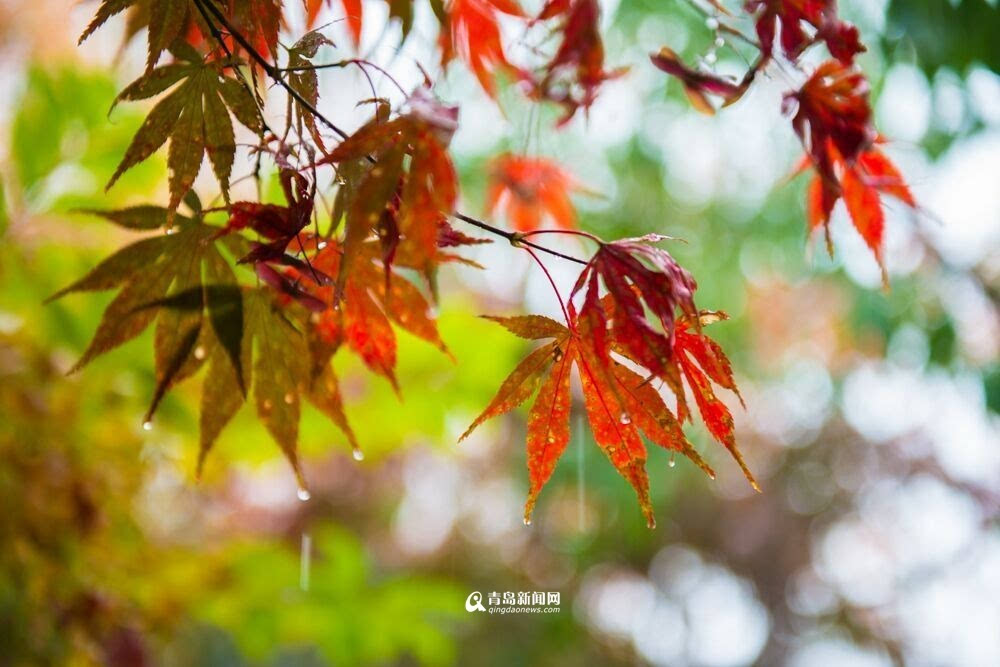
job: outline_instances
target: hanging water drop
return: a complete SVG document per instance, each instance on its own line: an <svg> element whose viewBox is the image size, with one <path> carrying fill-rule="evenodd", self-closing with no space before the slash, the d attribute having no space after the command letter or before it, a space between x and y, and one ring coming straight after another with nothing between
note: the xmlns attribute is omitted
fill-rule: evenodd
<svg viewBox="0 0 1000 667"><path fill-rule="evenodd" d="M300 588L304 591L308 591L310 583L311 555L311 536L307 533L302 533L301 537L300 554Z"/></svg>
<svg viewBox="0 0 1000 667"><path fill-rule="evenodd" d="M717 60L717 56L715 51L711 49L704 57L705 62L710 65L715 64Z"/></svg>
<svg viewBox="0 0 1000 667"><path fill-rule="evenodd" d="M718 19L714 17L710 17L706 19L705 24L708 29L713 31L717 30L720 26Z"/></svg>
<svg viewBox="0 0 1000 667"><path fill-rule="evenodd" d="M623 412L620 416L620 423L624 425L628 425L631 424L631 418L627 413Z"/></svg>
<svg viewBox="0 0 1000 667"><path fill-rule="evenodd" d="M146 420L141 425L143 430L147 431L151 431L153 427L152 421L150 420Z"/></svg>
<svg viewBox="0 0 1000 667"><path fill-rule="evenodd" d="M530 526L532 523L531 519L529 517L525 517L523 520L524 525L526 526Z"/></svg>
<svg viewBox="0 0 1000 667"><path fill-rule="evenodd" d="M317 249L319 250L323 250L328 245L326 241L322 241L317 244Z"/></svg>
<svg viewBox="0 0 1000 667"><path fill-rule="evenodd" d="M299 487L297 491L297 497L300 501L305 502L311 499L311 493L307 489L303 487Z"/></svg>
<svg viewBox="0 0 1000 667"><path fill-rule="evenodd" d="M284 397L284 401L285 403L290 405L294 402L295 398L294 394L290 392L287 392Z"/></svg>
<svg viewBox="0 0 1000 667"><path fill-rule="evenodd" d="M717 48L721 48L725 46L725 39L721 36L717 36L714 42L714 43Z"/></svg>
<svg viewBox="0 0 1000 667"><path fill-rule="evenodd" d="M354 447L352 451L352 455L355 461L359 461L359 462L364 460L364 454L360 448Z"/></svg>
<svg viewBox="0 0 1000 667"><path fill-rule="evenodd" d="M165 234L168 235L172 235L176 233L177 233L177 231L176 227L171 226L165 230Z"/></svg>
<svg viewBox="0 0 1000 667"><path fill-rule="evenodd" d="M670 458L668 462L668 466L672 468L676 466L675 454L671 452Z"/></svg>
<svg viewBox="0 0 1000 667"><path fill-rule="evenodd" d="M199 361L204 359L206 355L206 352L203 346L199 346L195 348L193 354L194 358Z"/></svg>

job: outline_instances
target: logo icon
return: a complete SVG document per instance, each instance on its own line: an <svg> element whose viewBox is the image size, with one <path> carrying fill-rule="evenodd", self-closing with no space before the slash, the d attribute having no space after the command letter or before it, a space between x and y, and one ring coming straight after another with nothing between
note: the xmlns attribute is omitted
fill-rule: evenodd
<svg viewBox="0 0 1000 667"><path fill-rule="evenodd" d="M482 603L482 594L478 590L469 595L465 603L465 607L468 612L479 611L486 611Z"/></svg>

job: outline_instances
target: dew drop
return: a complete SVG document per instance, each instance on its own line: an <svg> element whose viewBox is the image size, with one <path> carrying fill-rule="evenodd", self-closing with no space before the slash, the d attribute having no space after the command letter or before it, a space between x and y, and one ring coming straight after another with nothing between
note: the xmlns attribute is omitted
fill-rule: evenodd
<svg viewBox="0 0 1000 667"><path fill-rule="evenodd" d="M631 424L631 419L629 415L627 413L623 412L620 417L620 423L624 425L628 425Z"/></svg>
<svg viewBox="0 0 1000 667"><path fill-rule="evenodd" d="M717 56L714 50L708 52L704 57L705 62L710 65L715 64L717 60Z"/></svg>
<svg viewBox="0 0 1000 667"><path fill-rule="evenodd" d="M361 449L355 446L352 451L352 455L355 461L363 461L365 457Z"/></svg>
<svg viewBox="0 0 1000 667"><path fill-rule="evenodd" d="M721 48L725 46L725 40L722 36L718 36L715 40L714 43L717 48Z"/></svg>
<svg viewBox="0 0 1000 667"><path fill-rule="evenodd" d="M322 241L317 244L317 249L319 250L323 250L328 245L326 241Z"/></svg>
<svg viewBox="0 0 1000 667"><path fill-rule="evenodd" d="M307 489L303 487L299 487L296 494L298 499L303 502L310 500L311 494Z"/></svg>
<svg viewBox="0 0 1000 667"><path fill-rule="evenodd" d="M668 466L672 468L676 466L675 454L672 453L668 462Z"/></svg>
<svg viewBox="0 0 1000 667"><path fill-rule="evenodd" d="M273 406L273 402L269 399L265 399L261 405L262 410L266 413L270 412Z"/></svg>
<svg viewBox="0 0 1000 667"><path fill-rule="evenodd" d="M524 525L526 526L530 526L532 523L531 519L527 517L526 516L523 520Z"/></svg>
<svg viewBox="0 0 1000 667"><path fill-rule="evenodd" d="M656 523L655 518L651 517L650 516L647 520L647 527L650 529L655 529L656 527Z"/></svg>
<svg viewBox="0 0 1000 667"><path fill-rule="evenodd" d="M151 431L153 427L153 425L152 421L148 420L147 420L142 423L142 429L146 431Z"/></svg>
<svg viewBox="0 0 1000 667"><path fill-rule="evenodd" d="M284 397L284 401L285 403L290 405L294 402L295 398L294 394L290 392L287 392Z"/></svg>
<svg viewBox="0 0 1000 667"><path fill-rule="evenodd" d="M165 230L165 234L168 235L172 235L176 233L177 233L177 231L176 227L170 227Z"/></svg>
<svg viewBox="0 0 1000 667"><path fill-rule="evenodd" d="M717 30L720 26L719 21L714 17L708 17L705 22L706 27L710 30Z"/></svg>
<svg viewBox="0 0 1000 667"><path fill-rule="evenodd" d="M197 346L193 353L194 358L198 360L202 360L206 357L206 352L203 346Z"/></svg>

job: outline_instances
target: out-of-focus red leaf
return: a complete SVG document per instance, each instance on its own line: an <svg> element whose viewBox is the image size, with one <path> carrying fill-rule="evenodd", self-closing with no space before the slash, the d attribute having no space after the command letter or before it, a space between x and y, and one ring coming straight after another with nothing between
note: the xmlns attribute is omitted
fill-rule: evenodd
<svg viewBox="0 0 1000 667"><path fill-rule="evenodd" d="M721 97L724 107L738 100L746 91L753 76L749 73L743 82L736 82L726 77L689 68L674 51L664 46L659 52L650 56L652 63L659 69L679 79L683 86L686 94L695 109L705 114L715 114L715 108L709 99L709 95Z"/></svg>
<svg viewBox="0 0 1000 667"><path fill-rule="evenodd" d="M499 156L492 162L490 170L491 183L487 195L487 208L491 214L499 208L503 210L512 227L520 232L538 229L544 216L548 216L557 229L575 229L575 212L569 197L569 191L581 189L575 179L559 165L545 158L520 156L507 153Z"/></svg>
<svg viewBox="0 0 1000 667"><path fill-rule="evenodd" d="M817 41L825 41L831 54L846 65L851 65L856 54L866 50L859 40L857 27L838 19L836 0L748 0L743 4L747 12L756 15L755 25L762 52L767 59L774 54L776 37L785 56L795 61L806 48Z"/></svg>
<svg viewBox="0 0 1000 667"><path fill-rule="evenodd" d="M798 91L785 96L785 109L796 107L791 124L809 153L814 166L825 178L835 181L834 162L839 159L851 163L874 143L877 135L871 123L872 114L868 99L869 83L859 70L846 66L835 60L823 62Z"/></svg>
<svg viewBox="0 0 1000 667"><path fill-rule="evenodd" d="M494 99L497 94L495 76L500 70L515 74L517 70L508 60L503 47L498 19L500 13L523 18L523 11L515 0L451 0L446 9L446 19L439 36L439 43L442 53L442 64L446 65L457 56L470 67L486 93Z"/></svg>
<svg viewBox="0 0 1000 667"><path fill-rule="evenodd" d="M544 20L560 17L562 21L559 30L563 38L554 56L542 70L540 78L527 80L533 97L552 101L564 107L565 112L558 125L567 124L579 109L588 110L595 100L599 89L604 82L620 77L626 72L627 67L608 71L604 67L604 51L600 31L600 7L597 0L556 0L548 2L537 19Z"/></svg>

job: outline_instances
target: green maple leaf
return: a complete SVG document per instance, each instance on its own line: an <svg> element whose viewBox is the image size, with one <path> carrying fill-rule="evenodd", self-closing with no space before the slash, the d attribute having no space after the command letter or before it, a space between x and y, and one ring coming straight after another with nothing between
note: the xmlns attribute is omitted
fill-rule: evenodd
<svg viewBox="0 0 1000 667"><path fill-rule="evenodd" d="M106 187L110 188L125 171L145 160L170 140L168 156L170 202L167 211L173 212L194 183L206 153L227 202L229 183L236 147L230 111L247 128L260 134L263 126L253 95L237 80L224 76L218 63L204 63L198 54L187 44L176 42L171 48L179 61L151 70L125 88L115 102L147 99L170 90L152 109L136 134Z"/></svg>
<svg viewBox="0 0 1000 667"><path fill-rule="evenodd" d="M50 300L75 292L120 289L105 310L93 339L70 373L78 370L97 357L133 339L155 322L154 348L156 387L146 419L151 419L160 401L170 387L197 371L207 358L215 354L217 348L231 366L237 369L237 393L244 393L241 367L242 297L231 268L212 241L219 228L203 224L200 219L176 214L174 233L144 238L124 247L100 263L87 275L53 295ZM148 228L167 217L168 210L150 205L116 211L98 212L104 217L126 228Z"/></svg>

